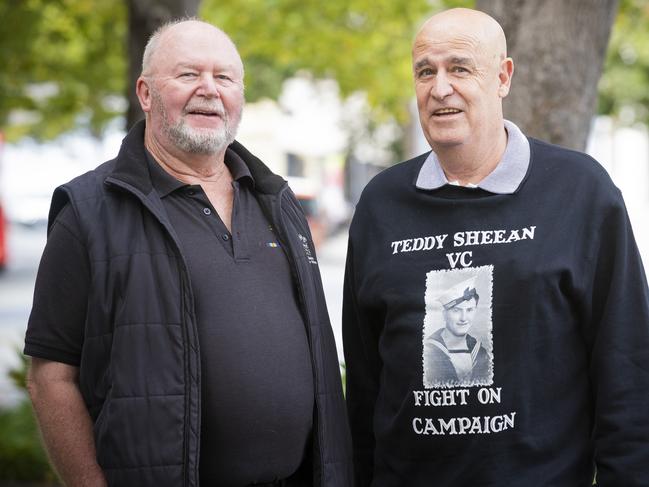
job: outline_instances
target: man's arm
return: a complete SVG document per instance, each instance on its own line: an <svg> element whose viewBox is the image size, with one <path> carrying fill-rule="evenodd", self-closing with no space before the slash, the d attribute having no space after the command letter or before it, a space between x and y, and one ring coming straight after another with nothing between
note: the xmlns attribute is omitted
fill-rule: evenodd
<svg viewBox="0 0 649 487"><path fill-rule="evenodd" d="M344 349L346 365L346 401L352 436L355 482L355 487L368 487L372 481L374 466L375 437L373 428L375 404L378 393L379 376L381 367L378 351L378 340L374 338L366 325L368 318L358 306L353 263L353 250L350 242L347 254L343 298L343 314L342 318Z"/></svg>
<svg viewBox="0 0 649 487"><path fill-rule="evenodd" d="M102 487L107 485L104 475L97 462L93 433L93 424L78 387L78 367L34 357L28 375L28 388L47 452L54 467L66 486Z"/></svg>
<svg viewBox="0 0 649 487"><path fill-rule="evenodd" d="M587 287L588 305L585 335L590 346L590 377L593 391L594 411L594 427L593 436L598 485L602 487L627 486L639 487L649 485L649 372L647 365L649 356L649 293L643 267L621 196L618 204L608 211L603 220L596 256L590 263L591 271Z"/></svg>

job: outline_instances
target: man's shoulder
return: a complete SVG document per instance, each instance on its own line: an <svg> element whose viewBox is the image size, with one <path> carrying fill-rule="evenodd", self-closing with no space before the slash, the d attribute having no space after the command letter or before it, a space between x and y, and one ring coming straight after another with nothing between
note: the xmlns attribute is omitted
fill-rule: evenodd
<svg viewBox="0 0 649 487"><path fill-rule="evenodd" d="M383 220L390 215L395 216L400 211L395 203L398 199L402 202L407 201L408 193L415 191L415 183L419 171L428 154L423 154L412 159L402 162L383 170L371 179L364 188L355 209L350 229L350 235L355 235L358 228L370 228L377 221ZM363 230L360 234L367 234Z"/></svg>
<svg viewBox="0 0 649 487"><path fill-rule="evenodd" d="M69 188L73 189L82 188L95 188L97 184L102 185L107 177L113 169L115 165L116 159L112 159L102 163L93 169L75 177L62 185L61 188Z"/></svg>
<svg viewBox="0 0 649 487"><path fill-rule="evenodd" d="M442 334L444 327L438 329L432 333L426 338L425 343L428 346L433 346L437 347L441 344L445 349L446 347Z"/></svg>
<svg viewBox="0 0 649 487"><path fill-rule="evenodd" d="M486 353L486 350L482 342L472 335L468 334L466 336L467 346L472 352L478 346L477 353L482 353L482 352Z"/></svg>
<svg viewBox="0 0 649 487"><path fill-rule="evenodd" d="M98 197L105 187L104 181L113 168L115 163L115 158L101 164L94 169L80 175L61 185L54 190L50 206L48 221L48 227L52 227L51 226L62 209L70 202L76 207Z"/></svg>
<svg viewBox="0 0 649 487"><path fill-rule="evenodd" d="M373 194L378 191L382 193L401 189L405 186L414 185L420 169L430 152L416 156L408 160L398 163L383 170L371 179L368 183L363 193Z"/></svg>
<svg viewBox="0 0 649 487"><path fill-rule="evenodd" d="M573 174L582 177L590 177L607 182L611 181L609 176L605 169L598 161L588 154L577 150L571 149L534 138L529 138L531 154L531 158L534 164L541 165L546 168L553 169L560 171L567 176Z"/></svg>
<svg viewBox="0 0 649 487"><path fill-rule="evenodd" d="M411 159L398 163L383 170L371 179L364 188L362 192L357 206L357 210L365 208L380 208L389 203L390 200L403 194L414 188L419 171L428 154L426 153Z"/></svg>
<svg viewBox="0 0 649 487"><path fill-rule="evenodd" d="M541 181L544 186L555 187L561 182L567 185L577 194L588 194L590 198L602 198L611 203L619 201L621 197L620 193L605 168L593 157L583 152L567 148L536 139L530 138L531 159L532 169L531 175Z"/></svg>

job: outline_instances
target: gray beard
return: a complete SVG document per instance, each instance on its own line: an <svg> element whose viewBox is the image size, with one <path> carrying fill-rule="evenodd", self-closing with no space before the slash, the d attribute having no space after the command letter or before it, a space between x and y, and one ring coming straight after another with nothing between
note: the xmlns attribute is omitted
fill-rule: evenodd
<svg viewBox="0 0 649 487"><path fill-rule="evenodd" d="M172 125L168 124L165 117L164 129L171 142L181 150L188 153L209 155L223 151L229 145L234 141L236 134L236 127L232 131L229 120L226 113L223 119L224 125L221 130L213 131L197 131L187 125L183 119Z"/></svg>
<svg viewBox="0 0 649 487"><path fill-rule="evenodd" d="M163 130L171 142L183 152L195 154L209 155L224 151L226 147L234 141L238 127L238 123L232 128L228 114L223 110L223 129L215 131L199 131L195 130L186 124L185 120L181 118L177 123L170 125L168 119L166 109L159 94L156 90L152 89L152 94L154 101L161 113L163 121ZM241 113L239 113L239 121L241 118Z"/></svg>

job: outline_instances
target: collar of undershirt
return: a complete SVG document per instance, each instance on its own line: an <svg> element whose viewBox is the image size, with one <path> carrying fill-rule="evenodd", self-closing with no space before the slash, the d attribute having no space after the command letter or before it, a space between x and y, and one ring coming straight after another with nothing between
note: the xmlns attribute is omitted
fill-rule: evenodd
<svg viewBox="0 0 649 487"><path fill-rule="evenodd" d="M525 177L530 163L530 147L528 139L514 123L505 119L504 124L508 134L507 146L499 163L491 173L476 185L466 185L467 188L478 188L496 194L512 194L517 190ZM449 182L434 151L431 151L421 168L415 184L418 189L433 190L448 184L458 186L458 182Z"/></svg>
<svg viewBox="0 0 649 487"><path fill-rule="evenodd" d="M163 198L181 187L189 186L189 184L179 180L164 170L147 149L145 149L146 158L153 186L161 198ZM225 162L234 180L241 181L247 178L254 186L254 180L247 166L238 154L229 148L225 152Z"/></svg>

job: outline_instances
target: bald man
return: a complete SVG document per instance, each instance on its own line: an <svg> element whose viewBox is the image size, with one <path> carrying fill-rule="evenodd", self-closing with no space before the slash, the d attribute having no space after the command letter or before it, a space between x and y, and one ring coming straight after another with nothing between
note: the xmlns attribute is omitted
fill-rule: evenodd
<svg viewBox="0 0 649 487"><path fill-rule="evenodd" d="M453 9L431 17L416 35L412 51L413 72L420 121L431 151L392 167L374 178L363 191L351 226L345 282L343 321L348 404L357 486L402 487L571 487L592 485L596 469L599 486L649 486L649 290L621 195L600 165L586 155L526 137L512 121L503 120L502 103L510 88L514 66L507 54L504 32L493 18L475 10ZM454 339L439 318L450 305L471 302L471 341L461 338L470 321L458 322ZM484 349L481 374L441 379L444 363L471 363L476 342ZM444 360L430 359L431 337L451 336ZM458 296L446 305L449 288ZM480 299L473 299L472 288L479 289Z"/></svg>
<svg viewBox="0 0 649 487"><path fill-rule="evenodd" d="M28 387L52 463L67 486L172 487L314 486L350 487L352 483L350 442L336 352L316 261L310 233L299 205L286 183L235 140L244 102L243 65L232 40L215 26L196 20L182 20L163 26L149 39L136 89L146 119L129 131L116 158L58 188L53 196L48 239L40 266L24 352L33 357Z"/></svg>

